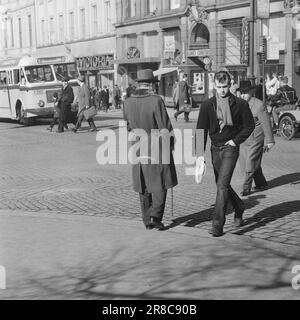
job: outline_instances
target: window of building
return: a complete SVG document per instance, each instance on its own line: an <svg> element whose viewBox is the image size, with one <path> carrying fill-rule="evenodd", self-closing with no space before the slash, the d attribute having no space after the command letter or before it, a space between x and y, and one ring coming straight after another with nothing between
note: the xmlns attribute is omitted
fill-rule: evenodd
<svg viewBox="0 0 300 320"><path fill-rule="evenodd" d="M22 24L22 19L20 18L18 18L19 32L19 45L21 49L23 46L23 39Z"/></svg>
<svg viewBox="0 0 300 320"><path fill-rule="evenodd" d="M50 42L52 45L55 41L55 34L54 23L54 19L52 16L49 21L49 25L50 37Z"/></svg>
<svg viewBox="0 0 300 320"><path fill-rule="evenodd" d="M97 5L93 5L92 8L92 21L93 35L94 37L97 36L98 32L98 18Z"/></svg>
<svg viewBox="0 0 300 320"><path fill-rule="evenodd" d="M242 24L238 22L236 23L229 24L225 26L224 25L225 31L225 64L228 65L240 65L241 63L241 54L242 32Z"/></svg>
<svg viewBox="0 0 300 320"><path fill-rule="evenodd" d="M106 21L105 22L105 32L110 32L111 30L112 23L111 18L111 4L110 0L106 0L108 1L105 1L105 17Z"/></svg>
<svg viewBox="0 0 300 320"><path fill-rule="evenodd" d="M198 48L201 47L207 47L209 46L210 38L210 34L208 28L203 24L197 24L194 28L191 35L191 46L194 46Z"/></svg>
<svg viewBox="0 0 300 320"><path fill-rule="evenodd" d="M13 18L10 18L10 22L11 22L10 26L11 36L11 46L13 49L14 45L14 31Z"/></svg>
<svg viewBox="0 0 300 320"><path fill-rule="evenodd" d="M80 17L81 33L81 38L83 38L84 40L86 33L86 25L85 10L83 7L81 10L80 8Z"/></svg>
<svg viewBox="0 0 300 320"><path fill-rule="evenodd" d="M147 14L155 14L157 7L157 0L147 0Z"/></svg>
<svg viewBox="0 0 300 320"><path fill-rule="evenodd" d="M266 37L271 37L274 39L278 40L279 44L279 49L281 50L285 50L286 48L286 37L285 32L282 31L286 29L286 21L285 17L278 17L276 18L272 18L267 20L263 20L263 35L268 36Z"/></svg>
<svg viewBox="0 0 300 320"><path fill-rule="evenodd" d="M45 21L43 18L41 21L41 41L42 45L45 45L46 44L46 40L45 36L46 34L45 25Z"/></svg>
<svg viewBox="0 0 300 320"><path fill-rule="evenodd" d="M180 0L169 0L170 8L171 10L180 8Z"/></svg>
<svg viewBox="0 0 300 320"><path fill-rule="evenodd" d="M136 16L136 0L127 0L126 5L127 3L127 16L128 18L132 18Z"/></svg>
<svg viewBox="0 0 300 320"><path fill-rule="evenodd" d="M73 40L74 40L75 36L75 26L74 13L72 10L69 14L70 31L70 39Z"/></svg>
<svg viewBox="0 0 300 320"><path fill-rule="evenodd" d="M29 37L29 46L32 47L33 45L33 36L32 21L32 16L30 15L28 15L28 21Z"/></svg>
<svg viewBox="0 0 300 320"><path fill-rule="evenodd" d="M61 43L64 42L65 37L64 32L64 19L62 14L60 15L59 16L59 40Z"/></svg>

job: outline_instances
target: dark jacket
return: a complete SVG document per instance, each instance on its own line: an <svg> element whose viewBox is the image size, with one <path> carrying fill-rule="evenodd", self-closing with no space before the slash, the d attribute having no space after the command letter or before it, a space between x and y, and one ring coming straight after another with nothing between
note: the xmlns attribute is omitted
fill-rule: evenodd
<svg viewBox="0 0 300 320"><path fill-rule="evenodd" d="M180 81L178 85L178 99L179 107L181 107L185 105L186 103L188 104L192 103L190 101L190 88L186 81Z"/></svg>
<svg viewBox="0 0 300 320"><path fill-rule="evenodd" d="M151 139L151 130L156 129L160 130L165 129L166 132L170 134L173 130L165 105L161 97L147 91L138 90L129 98L125 100L124 107L124 118L128 124L128 130L133 133L137 129L142 129L149 135L148 155L152 156L150 147L153 141ZM161 161L162 157L157 164L138 164L133 166L133 187L136 192L143 193L143 185L145 184L149 193L155 193L164 191L174 187L178 184L176 171L172 153L172 144L171 142L169 149L164 148L160 148L170 159L170 164L165 164Z"/></svg>
<svg viewBox="0 0 300 320"><path fill-rule="evenodd" d="M69 85L68 84L64 90L63 88L62 95L60 101L60 116L63 121L69 120L68 119L69 114L71 111L71 105L74 101L74 93L72 87Z"/></svg>
<svg viewBox="0 0 300 320"><path fill-rule="evenodd" d="M245 142L251 134L255 128L255 123L250 109L248 104L245 100L238 98L231 94L230 95L229 100L232 118L233 122L233 126L225 126L223 130L221 130L217 116L217 100L215 96L207 101L203 102L200 111L197 125L197 129L204 129L207 137L208 131L213 145L218 146L224 146L228 141L233 140L236 145L238 146ZM205 144L207 140L206 138Z"/></svg>

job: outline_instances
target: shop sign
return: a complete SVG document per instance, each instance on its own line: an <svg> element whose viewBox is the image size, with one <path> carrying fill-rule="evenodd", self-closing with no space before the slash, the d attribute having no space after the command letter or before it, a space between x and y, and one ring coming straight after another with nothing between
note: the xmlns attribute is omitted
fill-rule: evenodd
<svg viewBox="0 0 300 320"><path fill-rule="evenodd" d="M267 40L267 60L279 60L280 57L279 53L280 49L280 45L279 38L277 37L268 37Z"/></svg>
<svg viewBox="0 0 300 320"><path fill-rule="evenodd" d="M257 18L260 19L269 19L270 15L270 0L257 0Z"/></svg>
<svg viewBox="0 0 300 320"><path fill-rule="evenodd" d="M210 49L202 49L200 50L187 50L187 56L190 57L204 57L202 58L209 56L210 56Z"/></svg>
<svg viewBox="0 0 300 320"><path fill-rule="evenodd" d="M79 69L82 70L93 70L97 69L102 70L113 70L114 68L113 59L114 61L114 56L112 55L96 55L98 56L83 57L77 58L77 64Z"/></svg>
<svg viewBox="0 0 300 320"><path fill-rule="evenodd" d="M175 41L175 37L173 36L166 36L164 37L165 47L165 52L175 52L176 48Z"/></svg>
<svg viewBox="0 0 300 320"><path fill-rule="evenodd" d="M130 47L128 50L127 54L127 58L129 59L140 58L140 51L135 47Z"/></svg>
<svg viewBox="0 0 300 320"><path fill-rule="evenodd" d="M242 24L242 35L241 54L241 64L249 65L249 61L250 45L250 34L249 23L247 19L245 18L244 17Z"/></svg>

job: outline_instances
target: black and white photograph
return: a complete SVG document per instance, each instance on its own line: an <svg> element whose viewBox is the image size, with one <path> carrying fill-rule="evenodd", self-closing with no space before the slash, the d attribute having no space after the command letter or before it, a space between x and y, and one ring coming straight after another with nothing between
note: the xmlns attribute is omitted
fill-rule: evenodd
<svg viewBox="0 0 300 320"><path fill-rule="evenodd" d="M37 301L96 301L95 319L125 319L163 316L192 319L203 316L200 302L224 300L300 300L300 0L0 0L0 300Z"/></svg>

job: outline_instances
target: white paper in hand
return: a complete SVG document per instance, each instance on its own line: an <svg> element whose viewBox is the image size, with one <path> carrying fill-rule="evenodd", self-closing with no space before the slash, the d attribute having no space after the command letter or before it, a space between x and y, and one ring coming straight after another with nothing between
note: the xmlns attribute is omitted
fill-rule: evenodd
<svg viewBox="0 0 300 320"><path fill-rule="evenodd" d="M206 171L206 165L204 157L199 157L196 162L196 164L195 179L197 184L201 184L205 175Z"/></svg>

